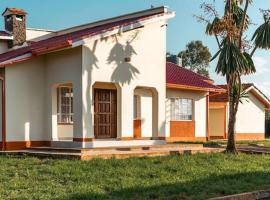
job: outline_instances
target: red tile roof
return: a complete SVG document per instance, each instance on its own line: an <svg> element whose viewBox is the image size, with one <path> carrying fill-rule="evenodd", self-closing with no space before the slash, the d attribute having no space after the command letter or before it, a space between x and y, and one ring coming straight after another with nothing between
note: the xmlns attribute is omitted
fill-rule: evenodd
<svg viewBox="0 0 270 200"><path fill-rule="evenodd" d="M218 87L223 88L226 92L224 93L212 96L210 96L209 101L212 102L228 102L228 96L227 89L227 85L217 85ZM243 86L243 90L245 90L252 86L254 86L254 84L250 83L246 83L248 84L242 84Z"/></svg>
<svg viewBox="0 0 270 200"><path fill-rule="evenodd" d="M139 17L134 16L133 18L120 18L120 20L106 23L92 27L57 36L56 36L43 40L33 43L28 44L28 46L19 48L2 54L0 54L0 67L4 67L8 64L6 63L1 63L9 60L26 54L37 55L55 50L61 49L72 45L72 43L93 36L126 26L139 22L140 22L156 17L163 16L165 11L160 9L156 7L157 11L150 13L146 12L146 14L138 16ZM7 63L11 64L14 62ZM22 59L22 61L27 59Z"/></svg>
<svg viewBox="0 0 270 200"><path fill-rule="evenodd" d="M187 89L194 89L210 91L214 91L223 92L223 89L215 85L214 85L212 80L204 76L198 74L194 72L183 67L182 67L170 62L167 62L166 67L166 82L167 84L183 86L187 87Z"/></svg>
<svg viewBox="0 0 270 200"><path fill-rule="evenodd" d="M27 13L25 10L16 8L6 8L4 12L3 11L2 15L6 14L4 13L8 11L11 13L14 14L22 15L26 15Z"/></svg>

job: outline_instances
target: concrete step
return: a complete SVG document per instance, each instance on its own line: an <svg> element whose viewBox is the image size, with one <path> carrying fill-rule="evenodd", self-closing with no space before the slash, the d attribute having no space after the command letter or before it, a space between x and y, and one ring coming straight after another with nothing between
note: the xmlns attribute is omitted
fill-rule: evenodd
<svg viewBox="0 0 270 200"><path fill-rule="evenodd" d="M157 145L145 146L141 146L121 147L109 147L89 148L67 148L47 147L34 147L28 148L28 150L39 151L47 151L56 152L75 153L96 152L107 151L115 150L118 151L136 151L140 150L144 151L155 150L159 150L182 149L186 149L195 148L199 149L203 148L203 145L201 144L168 144L164 145Z"/></svg>
<svg viewBox="0 0 270 200"><path fill-rule="evenodd" d="M86 151L78 153L79 152L58 152L49 150L45 150L37 149L39 150L30 149L23 152L23 154L29 155L30 156L34 156L42 158L55 158L70 159L74 159L89 160L95 158L100 158L107 159L112 158L123 159L133 157L147 157L160 156L177 155L186 154L207 153L220 152L224 151L224 149L212 148L189 148L185 147L187 148L177 148L153 150L135 150L129 151L122 150L120 151L116 149L110 150L104 151L106 150L100 151Z"/></svg>

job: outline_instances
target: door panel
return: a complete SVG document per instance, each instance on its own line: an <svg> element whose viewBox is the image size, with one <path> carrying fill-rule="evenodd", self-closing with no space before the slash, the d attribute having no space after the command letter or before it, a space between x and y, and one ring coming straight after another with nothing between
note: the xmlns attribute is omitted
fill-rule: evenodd
<svg viewBox="0 0 270 200"><path fill-rule="evenodd" d="M96 89L94 91L94 130L95 138L100 139L112 138L116 138L117 134L117 119L116 121L117 115L117 94L116 90Z"/></svg>

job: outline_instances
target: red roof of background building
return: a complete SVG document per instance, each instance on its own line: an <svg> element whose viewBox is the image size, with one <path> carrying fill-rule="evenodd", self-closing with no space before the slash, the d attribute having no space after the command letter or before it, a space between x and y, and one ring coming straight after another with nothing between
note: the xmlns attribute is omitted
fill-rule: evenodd
<svg viewBox="0 0 270 200"><path fill-rule="evenodd" d="M211 95L209 99L210 101L211 102L228 102L228 96L227 89L227 85L218 85L218 87L222 88L227 92L219 94L212 96ZM242 84L243 88L243 90L245 90L252 86L254 86L254 84L250 83L246 83L248 84Z"/></svg>
<svg viewBox="0 0 270 200"><path fill-rule="evenodd" d="M75 42L87 38L119 28L130 25L135 23L144 21L152 18L157 17L164 15L164 9L163 11L159 11L152 14L146 14L142 16L126 19L122 19L118 21L105 23L106 24L99 25L81 30L76 31L53 37L33 43L29 43L28 46L23 47L1 54L0 55L0 66L2 67L7 65L6 63L1 65L1 63L29 53L33 55L38 55L42 53L46 53L51 51L65 48L71 46L73 42ZM18 62L25 60L27 59L22 59ZM13 62L8 63L12 64Z"/></svg>
<svg viewBox="0 0 270 200"><path fill-rule="evenodd" d="M182 67L170 62L167 62L166 67L166 83L175 85L186 86L191 89L194 88L205 90L223 92L223 89L213 84L213 81L207 77L198 74L194 72L183 67Z"/></svg>
<svg viewBox="0 0 270 200"><path fill-rule="evenodd" d="M1 14L4 15L4 13L8 11L13 14L24 15L28 14L27 13L25 10L16 8L6 8L4 12Z"/></svg>

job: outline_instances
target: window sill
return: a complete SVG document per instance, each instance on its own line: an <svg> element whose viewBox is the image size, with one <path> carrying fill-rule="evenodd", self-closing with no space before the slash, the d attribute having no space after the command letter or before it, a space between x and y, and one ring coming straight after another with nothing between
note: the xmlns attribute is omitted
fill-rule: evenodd
<svg viewBox="0 0 270 200"><path fill-rule="evenodd" d="M58 125L74 125L74 123L58 123Z"/></svg>

